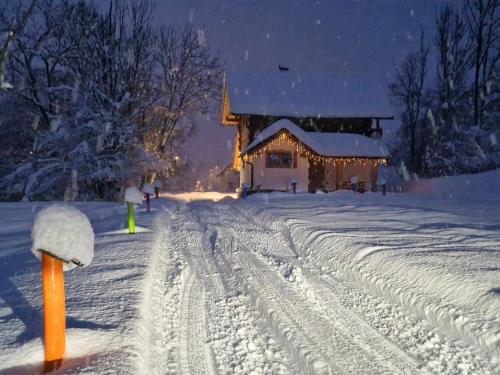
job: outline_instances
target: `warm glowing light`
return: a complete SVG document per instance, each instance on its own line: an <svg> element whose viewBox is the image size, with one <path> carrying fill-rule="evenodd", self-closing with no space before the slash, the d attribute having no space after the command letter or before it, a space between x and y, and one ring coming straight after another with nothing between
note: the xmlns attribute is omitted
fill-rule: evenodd
<svg viewBox="0 0 500 375"><path fill-rule="evenodd" d="M272 140L264 146L249 154L243 156L243 161L248 162L253 162L258 157L268 151L270 151L279 146L284 144L294 146L300 153L303 156L313 163L318 164L349 165L387 165L387 159L383 158L346 157L330 157L318 155L291 137L285 132L281 132L278 137Z"/></svg>

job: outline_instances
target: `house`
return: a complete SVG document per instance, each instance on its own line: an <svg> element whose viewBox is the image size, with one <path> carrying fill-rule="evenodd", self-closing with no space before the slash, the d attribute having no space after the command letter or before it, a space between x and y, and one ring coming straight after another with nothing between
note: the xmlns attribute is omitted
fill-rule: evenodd
<svg viewBox="0 0 500 375"><path fill-rule="evenodd" d="M240 173L240 184L244 184L253 189L286 191L291 189L292 184L296 184L297 190L313 192L317 190L331 191L350 187L356 181L359 190L376 189L378 166L387 164L389 154L381 140L382 132L380 125L381 120L392 120L384 85L375 84L365 77L339 77L320 73L300 74L281 69L275 72L261 73L231 73L225 78L221 118L222 126L236 126L237 130L232 168Z"/></svg>

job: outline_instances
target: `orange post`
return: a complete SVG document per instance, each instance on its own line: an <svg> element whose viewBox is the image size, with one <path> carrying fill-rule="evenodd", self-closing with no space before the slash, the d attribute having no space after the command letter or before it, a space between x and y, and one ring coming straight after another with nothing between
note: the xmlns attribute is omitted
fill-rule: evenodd
<svg viewBox="0 0 500 375"><path fill-rule="evenodd" d="M64 286L63 265L62 261L42 252L42 270L44 303L44 318L45 330L44 334L45 356L45 361L44 372L49 372L57 369L61 366L65 350L65 331L66 327L65 304Z"/></svg>

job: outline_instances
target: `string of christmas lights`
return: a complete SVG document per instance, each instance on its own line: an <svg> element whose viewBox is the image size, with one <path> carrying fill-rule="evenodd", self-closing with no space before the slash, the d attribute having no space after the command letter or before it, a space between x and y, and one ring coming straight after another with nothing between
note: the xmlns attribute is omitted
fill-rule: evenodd
<svg viewBox="0 0 500 375"><path fill-rule="evenodd" d="M272 140L264 146L249 154L243 156L243 162L253 162L258 157L266 152L271 151L277 147L284 144L295 147L302 157L307 158L311 162L317 164L329 164L346 166L344 165L354 165L358 166L361 165L365 166L370 165L387 165L387 159L383 158L373 158L351 157L332 157L322 156L315 153L311 152L309 148L305 147L300 143L296 141L285 132L281 132L278 137Z"/></svg>

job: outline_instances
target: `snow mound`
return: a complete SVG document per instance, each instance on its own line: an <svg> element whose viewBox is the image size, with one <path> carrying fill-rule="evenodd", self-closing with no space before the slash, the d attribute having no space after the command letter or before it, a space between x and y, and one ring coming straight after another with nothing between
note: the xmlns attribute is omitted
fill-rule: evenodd
<svg viewBox="0 0 500 375"><path fill-rule="evenodd" d="M61 205L52 205L41 210L35 217L32 232L32 252L41 260L41 249L60 259L64 262L64 270L67 271L79 266L87 266L92 261L94 254L94 233L87 216L74 207Z"/></svg>
<svg viewBox="0 0 500 375"><path fill-rule="evenodd" d="M126 203L127 202L133 203L139 205L142 203L143 198L143 194L135 187L128 187L125 191L124 199Z"/></svg>
<svg viewBox="0 0 500 375"><path fill-rule="evenodd" d="M154 188L151 184L145 183L143 186L143 190L144 194L154 194Z"/></svg>

